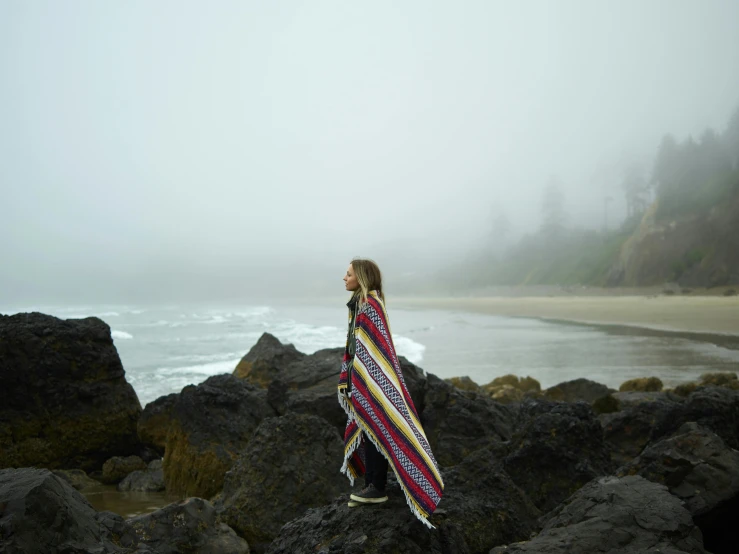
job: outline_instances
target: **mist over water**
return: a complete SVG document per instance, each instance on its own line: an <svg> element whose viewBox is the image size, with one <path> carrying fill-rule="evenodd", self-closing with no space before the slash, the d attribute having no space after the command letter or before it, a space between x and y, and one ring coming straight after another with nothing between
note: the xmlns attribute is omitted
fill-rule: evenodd
<svg viewBox="0 0 739 554"><path fill-rule="evenodd" d="M389 314L397 352L428 372L443 378L467 375L479 384L485 384L504 374L535 377L546 388L567 380L585 377L617 389L624 380L646 376L658 376L668 386L696 380L702 373L721 370L734 371L739 363L739 351L672 337L650 337L610 334L596 328L564 325L535 320L431 310L411 310L392 308ZM231 306L194 304L162 306L116 306L36 307L63 318L96 315L108 323L128 379L137 393L142 405L218 374L231 373L239 361L265 331L273 334L284 343L293 343L298 350L309 354L324 348L343 347L346 336L346 308L341 304L294 305L277 303L273 306ZM8 314L34 308L0 310Z"/></svg>

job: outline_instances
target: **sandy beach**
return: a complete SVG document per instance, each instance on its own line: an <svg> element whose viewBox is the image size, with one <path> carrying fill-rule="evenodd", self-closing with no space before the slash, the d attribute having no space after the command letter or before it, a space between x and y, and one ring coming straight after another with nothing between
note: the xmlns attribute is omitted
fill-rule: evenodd
<svg viewBox="0 0 739 554"><path fill-rule="evenodd" d="M633 327L672 332L739 336L739 296L724 297L714 296L561 296L557 297L455 297L397 298L392 302L396 306L411 309L430 309L453 310L516 317L526 317L586 324Z"/></svg>

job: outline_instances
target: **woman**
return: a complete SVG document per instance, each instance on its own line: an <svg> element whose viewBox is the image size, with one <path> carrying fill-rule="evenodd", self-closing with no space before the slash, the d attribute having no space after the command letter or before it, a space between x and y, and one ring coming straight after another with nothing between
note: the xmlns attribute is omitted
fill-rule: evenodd
<svg viewBox="0 0 739 554"><path fill-rule="evenodd" d="M385 493L388 465L393 469L411 510L426 526L433 527L427 520L440 501L444 485L412 400L405 383L396 354L385 309L381 274L377 265L369 259L353 259L344 278L346 289L353 293L349 303L349 328L338 388L339 402L347 413L348 421L345 433L344 463L341 469L353 484L356 477L365 474L365 488L351 496L350 506L381 503L388 499Z"/></svg>

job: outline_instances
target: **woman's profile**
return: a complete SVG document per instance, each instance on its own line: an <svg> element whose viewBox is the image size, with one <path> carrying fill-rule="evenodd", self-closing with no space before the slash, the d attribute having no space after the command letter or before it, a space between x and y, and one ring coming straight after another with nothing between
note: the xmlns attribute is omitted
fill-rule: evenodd
<svg viewBox="0 0 739 554"><path fill-rule="evenodd" d="M372 260L356 258L352 261L344 278L346 290L353 293L347 305L349 309L349 328L338 388L339 402L347 413L348 419L345 435L344 462L341 469L353 485L356 478L364 475L365 487L359 492L350 495L350 506L387 502L386 486L388 466L393 470L411 510L425 525L432 527L428 520L440 501L444 486L440 473L404 379L393 343L386 311L380 269Z"/></svg>

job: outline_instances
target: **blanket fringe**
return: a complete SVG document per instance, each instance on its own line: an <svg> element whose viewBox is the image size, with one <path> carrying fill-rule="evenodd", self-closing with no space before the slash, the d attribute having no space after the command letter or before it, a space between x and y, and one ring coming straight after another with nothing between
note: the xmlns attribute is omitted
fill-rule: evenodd
<svg viewBox="0 0 739 554"><path fill-rule="evenodd" d="M353 411L342 392L338 392L340 406L346 411L348 418L356 423L362 432L357 435L350 445L349 449L345 456L340 472L346 474L349 479L352 486L354 485L354 477L348 467L348 463L355 451L361 443L362 434L370 440L378 451L384 454L384 449L371 433L366 432L360 421L354 415ZM412 513L425 525L430 529L436 529L418 510L410 496L392 463L389 466L393 471L404 495L407 503Z"/></svg>

